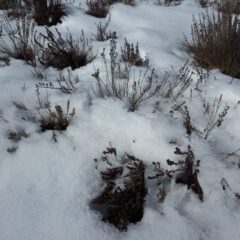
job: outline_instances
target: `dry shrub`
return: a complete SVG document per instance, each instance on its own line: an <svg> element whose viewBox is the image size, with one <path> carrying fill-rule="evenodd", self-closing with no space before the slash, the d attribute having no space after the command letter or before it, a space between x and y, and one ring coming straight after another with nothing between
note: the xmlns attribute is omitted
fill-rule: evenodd
<svg viewBox="0 0 240 240"><path fill-rule="evenodd" d="M116 3L121 3L126 4L131 6L135 6L135 0L87 0L86 3L88 9L86 11L87 14L98 18L105 18L109 12L110 6Z"/></svg>
<svg viewBox="0 0 240 240"><path fill-rule="evenodd" d="M40 127L42 132L49 130L57 131L61 131L66 130L70 123L73 119L75 115L75 108L73 108L70 112L70 101L68 100L67 102L66 111L64 111L62 106L56 104L54 108L52 108L52 107L48 99L48 97L45 102L41 101L40 96L39 88L37 85L36 90L36 92L38 100L38 104L37 111L40 117Z"/></svg>
<svg viewBox="0 0 240 240"><path fill-rule="evenodd" d="M5 10L12 11L14 9L15 11L18 7L18 10L20 7L21 9L23 5L26 5L28 0L0 0L0 8L1 10Z"/></svg>
<svg viewBox="0 0 240 240"><path fill-rule="evenodd" d="M0 9L8 9L9 7L9 0L0 0Z"/></svg>
<svg viewBox="0 0 240 240"><path fill-rule="evenodd" d="M175 6L180 5L183 0L156 0L155 4L158 5L173 6Z"/></svg>
<svg viewBox="0 0 240 240"><path fill-rule="evenodd" d="M25 60L28 64L35 65L35 57L37 53L37 46L35 43L34 39L36 39L35 24L30 15L22 16L13 20L17 28L13 28L9 18L5 14L0 17L1 26L3 30L0 39L0 52L14 58L19 59Z"/></svg>
<svg viewBox="0 0 240 240"><path fill-rule="evenodd" d="M148 192L149 197L157 192L158 201L163 201L166 196L166 185L169 185L174 176L176 184L184 184L196 194L197 194L200 200L203 201L203 191L198 179L200 160L196 160L195 156L190 145L185 152L177 147L174 153L180 156L180 160L177 161L167 160L167 165L171 167L171 169L166 169L162 168L160 162L154 162L150 164L145 163L134 156L126 153L119 157L117 150L111 146L102 152L102 157L95 159L96 169L100 173L101 181L100 186L102 186L101 193L96 197L90 201L90 207L94 210L100 212L103 221L109 222L121 231L124 230L126 231L129 224L141 221L144 213L144 204L146 195ZM151 184L153 180L157 184Z"/></svg>
<svg viewBox="0 0 240 240"><path fill-rule="evenodd" d="M131 64L131 65L140 66L147 66L149 65L149 61L147 58L143 59L140 54L139 48L139 44L137 43L134 47L134 44L132 43L130 44L125 37L124 47L122 48L121 49L121 59L125 62L127 62Z"/></svg>
<svg viewBox="0 0 240 240"><path fill-rule="evenodd" d="M142 220L144 212L144 202L146 193L144 171L145 173L145 167L142 161L126 153L119 158L117 155L116 149L109 147L104 151L101 158L95 160L97 164L108 163L108 167L101 172L101 177L105 185L103 190L100 195L93 199L90 203L91 208L100 212L102 216L102 220L112 224L121 231L125 230L126 232L129 223L136 223Z"/></svg>
<svg viewBox="0 0 240 240"><path fill-rule="evenodd" d="M174 112L178 112L182 114L183 118L183 125L186 130L186 133L190 136L193 130L194 131L201 137L207 140L212 133L216 129L222 126L223 125L227 115L228 115L230 108L231 107L227 104L223 104L222 100L222 96L221 94L219 98L215 98L212 103L208 102L205 95L203 98L201 91L200 93L199 91L199 96L202 103L203 113L201 114L205 117L200 120L195 118L193 123L191 114L188 107L184 101L179 104L175 104L170 111L171 116L173 117Z"/></svg>
<svg viewBox="0 0 240 240"><path fill-rule="evenodd" d="M216 0L195 0L201 7L206 8L210 6L211 6L216 3Z"/></svg>
<svg viewBox="0 0 240 240"><path fill-rule="evenodd" d="M199 170L198 168L200 164L200 160L196 160L193 152L191 146L188 146L188 147L187 151L183 151L177 147L176 148L175 152L174 152L176 155L185 156L184 160L175 161L167 160L167 164L170 166L181 166L177 169L171 171L175 173L177 172L181 172L177 174L175 182L178 183L182 184L186 184L188 188L198 195L200 200L203 201L203 191L198 180L198 176Z"/></svg>
<svg viewBox="0 0 240 240"><path fill-rule="evenodd" d="M184 92L188 89L191 84L193 80L192 76L193 74L188 65L187 61L183 66L176 70L172 67L172 69L168 71L165 72L162 78L161 83L161 87L159 92L161 97L170 99L174 102L176 102L179 97L183 96Z"/></svg>
<svg viewBox="0 0 240 240"><path fill-rule="evenodd" d="M66 94L71 94L75 93L77 89L76 85L80 82L78 75L73 75L72 71L69 68L66 75L61 72L59 72L59 74L56 80L57 80L58 86L56 86L50 82L42 82L42 81L37 85L39 89L59 90L63 93ZM43 79L42 77L41 80Z"/></svg>
<svg viewBox="0 0 240 240"><path fill-rule="evenodd" d="M110 6L109 5L107 0L87 0L86 4L87 4L88 9L86 11L87 14L98 18L105 18L107 15L109 11Z"/></svg>
<svg viewBox="0 0 240 240"><path fill-rule="evenodd" d="M108 0L109 4L111 5L116 3L120 3L132 6L135 6L136 4L135 0Z"/></svg>
<svg viewBox="0 0 240 240"><path fill-rule="evenodd" d="M217 6L218 10L224 13L231 14L240 14L240 0L218 0Z"/></svg>
<svg viewBox="0 0 240 240"><path fill-rule="evenodd" d="M19 129L15 131L9 131L7 134L8 139L14 142L19 142L22 138L26 138L30 135L26 133L24 129Z"/></svg>
<svg viewBox="0 0 240 240"><path fill-rule="evenodd" d="M140 104L152 97L157 93L159 89L159 85L157 83L157 76L154 69L153 69L148 66L141 69L136 69L136 73L131 64L127 63L122 64L122 62L118 58L117 45L115 39L111 39L110 44L110 50L109 54L110 58L110 62L107 61L105 50L101 54L106 72L106 79L104 80L100 77L100 73L98 69L93 75L97 82L97 86L98 88L97 93L95 90L95 94L102 97L109 96L121 99L127 101L129 107L129 111L133 111L137 110Z"/></svg>
<svg viewBox="0 0 240 240"><path fill-rule="evenodd" d="M192 37L191 42L187 42L188 50L192 52L194 58L199 65L205 68L209 69L218 68L225 74L227 74L233 77L240 78L240 22L237 16L232 15L228 14L219 13L210 15L209 12L201 15L198 21L194 18L192 28Z"/></svg>
<svg viewBox="0 0 240 240"><path fill-rule="evenodd" d="M53 67L61 70L67 67L71 67L73 70L86 65L94 59L95 57L92 52L92 47L89 42L85 37L83 32L76 42L69 31L64 38L61 33L55 28L56 35L48 28L46 28L46 35L41 34L42 38L41 40L36 40L36 42L40 48L40 54L39 61L46 67Z"/></svg>
<svg viewBox="0 0 240 240"><path fill-rule="evenodd" d="M47 25L45 26L50 26L55 25L62 22L62 17L66 15L66 13L64 7L61 0L35 0L34 2L33 0L34 18L38 25L42 26Z"/></svg>
<svg viewBox="0 0 240 240"><path fill-rule="evenodd" d="M105 41L111 39L117 39L117 33L114 31L108 31L108 28L111 20L111 16L110 15L106 23L104 24L102 24L101 22L95 26L97 26L97 33L95 35L93 34L94 39L98 41Z"/></svg>
<svg viewBox="0 0 240 240"><path fill-rule="evenodd" d="M162 168L160 162L152 162L153 169L152 167L152 172L148 178L148 179L153 180L157 180L157 186L159 186L159 191L157 195L160 201L164 200L166 196L166 185L170 183L170 181L174 176L176 184L184 184L195 193L196 193L201 201L203 201L203 191L198 180L198 176L200 163L200 160L196 160L195 156L192 149L190 145L189 145L186 151L182 151L180 148L176 147L174 154L184 157L184 158L177 161L173 161L169 159L166 160L167 165L171 167L171 169L166 169Z"/></svg>

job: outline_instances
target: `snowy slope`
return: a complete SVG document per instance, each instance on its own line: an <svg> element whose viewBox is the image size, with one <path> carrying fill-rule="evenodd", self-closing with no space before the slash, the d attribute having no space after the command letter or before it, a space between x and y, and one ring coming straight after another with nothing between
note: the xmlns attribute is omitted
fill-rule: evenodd
<svg viewBox="0 0 240 240"><path fill-rule="evenodd" d="M92 92L94 67L104 70L99 53L97 58L91 63L74 71L80 78L76 94L65 95L55 89L48 92L51 102L65 106L68 99L76 110L76 116L66 131L57 135L57 144L53 141L51 132L39 133L38 126L32 119L38 115L35 109L36 104L35 85L40 81L32 76L33 69L22 61L11 59L11 65L0 68L0 230L0 240L82 240L147 239L156 240L160 239L175 240L240 240L240 202L228 191L223 191L220 182L224 176L234 190L240 190L239 168L230 162L238 161L237 157L224 159L224 153L229 153L239 148L240 139L239 130L240 111L236 104L240 99L240 81L235 80L230 84L231 78L215 70L211 71L209 78L203 87L210 102L222 94L224 103L228 104L231 108L222 126L214 131L206 141L194 132L189 140L183 125L181 117L177 115L172 119L169 114L172 104L158 96L142 104L137 112L128 112L126 105L123 101L110 98L97 98ZM204 201L200 202L197 196L184 185L176 185L173 181L169 187L165 201L160 204L153 196L147 195L144 216L141 222L130 226L127 232L119 232L112 226L102 222L99 213L92 211L87 203L99 193L99 175L95 168L93 159L99 157L110 141L121 155L126 151L147 162L159 161L166 167L166 159L177 159L173 153L176 146L186 148L190 143L197 158L201 160L199 179L204 192ZM118 48L123 45L125 37L131 42L139 42L141 53L149 58L152 64L160 73L173 68L177 69L192 58L183 50L184 35L189 38L193 14L198 15L202 10L193 0L185 0L181 5L172 7L157 6L150 2L140 2L134 7L118 4L111 7L111 18L110 29L118 32ZM85 14L84 10L85 4L76 1L74 5L69 5L69 15L57 27L62 32L67 32L66 26L76 38L83 29L88 37L96 32L96 25L100 20ZM180 101L185 100L188 104L194 123L201 128L205 126L206 121L198 95L195 91L191 99L190 87ZM11 141L7 137L9 130L24 129L29 136L16 143ZM96 52L100 53L103 48L109 49L109 41L99 43L94 41L93 45ZM58 73L57 69L49 68L47 72L48 80L54 82ZM12 102L24 104L30 111L20 111ZM6 149L17 146L16 152L10 154ZM160 110L154 110L155 101L160 101ZM38 26L39 32L44 29ZM169 144L174 140L176 144Z"/></svg>

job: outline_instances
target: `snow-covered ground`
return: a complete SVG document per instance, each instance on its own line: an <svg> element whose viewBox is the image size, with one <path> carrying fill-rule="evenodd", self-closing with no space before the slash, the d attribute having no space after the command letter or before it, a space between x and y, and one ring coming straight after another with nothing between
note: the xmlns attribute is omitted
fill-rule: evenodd
<svg viewBox="0 0 240 240"><path fill-rule="evenodd" d="M66 131L57 134L57 143L53 141L51 130L40 134L39 126L33 118L39 117L36 111L37 99L34 86L40 82L32 74L33 68L20 60L11 59L11 64L0 68L0 240L93 240L97 239L104 240L122 239L135 240L159 239L174 240L240 240L240 201L229 191L223 191L220 182L222 178L227 179L233 190L240 191L239 168L231 162L238 163L239 157L231 157L224 159L227 153L233 152L240 147L239 120L240 81L224 75L218 70L212 70L205 84L200 85L202 92L206 92L207 100L211 103L222 94L223 107L227 104L231 107L221 127L214 129L206 141L194 131L189 139L186 133L181 115L176 113L172 118L169 113L175 103L158 95L145 102L134 112L129 112L124 101L110 98L99 98L94 95L92 89L95 80L91 75L97 67L104 72L100 54L97 58L86 66L75 70L73 74L78 74L80 81L77 85L77 92L70 95L64 94L57 90L49 90L48 94L52 105L57 104L65 106L69 98L72 107L76 107L76 115ZM166 159L178 159L173 153L176 146L186 149L190 144L197 159L201 159L200 171L198 178L204 192L204 202L200 201L196 195L184 185L176 185L172 180L165 201L159 204L153 196L147 195L143 220L135 225L130 224L127 232L120 232L113 226L102 222L100 214L89 209L89 201L99 194L99 175L95 168L93 159L98 158L110 142L116 148L119 154L130 153L146 162L160 161L166 168ZM191 69L191 57L183 50L184 35L189 39L191 32L192 17L203 11L193 0L184 0L181 5L172 7L158 6L151 2L142 1L133 7L117 3L110 8L111 18L110 29L118 32L117 44L120 50L125 38L130 42L139 43L141 53L149 58L152 66L159 72L180 68L188 60ZM96 32L96 25L100 20L84 13L85 3L79 6L79 1L75 1L74 5L69 5L69 13L57 27L62 32L70 31L77 38L83 29L85 33L89 37ZM177 102L186 101L194 125L202 130L206 126L207 120L198 91L194 90L196 82L195 81ZM8 131L18 131L23 128L29 136L16 143L8 139ZM99 53L105 48L108 54L109 41L103 42L93 41L94 50ZM48 81L55 82L58 71L50 67L46 71ZM20 110L13 102L26 106L28 110ZM7 152L13 147L18 147L14 153ZM46 94L45 90L41 90L42 97ZM40 31L44 28L36 27Z"/></svg>

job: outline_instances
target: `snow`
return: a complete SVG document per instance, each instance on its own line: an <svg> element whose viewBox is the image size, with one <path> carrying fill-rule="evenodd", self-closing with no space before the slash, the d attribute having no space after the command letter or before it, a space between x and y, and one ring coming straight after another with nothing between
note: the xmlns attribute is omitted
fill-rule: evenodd
<svg viewBox="0 0 240 240"><path fill-rule="evenodd" d="M183 126L181 117L177 115L172 119L168 113L173 103L158 96L142 104L137 112L128 112L126 103L118 99L96 97L92 92L94 67L104 70L99 53L97 58L87 66L77 69L73 73L78 74L80 79L77 92L68 96L57 90L48 90L50 102L66 106L68 98L71 104L70 108L76 107L76 115L66 131L57 134L57 144L53 141L51 132L40 133L38 124L32 120L39 117L36 111L37 99L35 93L35 86L39 81L33 76L31 67L20 60L11 59L11 64L0 68L0 134L0 239L5 240L69 240L94 239L109 240L165 239L170 240L235 240L240 239L240 202L228 191L223 191L220 182L223 177L227 179L232 188L239 192L240 186L239 169L230 163L238 159L233 157L224 159L224 154L232 152L238 148L240 143L239 126L240 111L236 104L239 100L240 82L236 79L230 84L231 78L223 74L218 70L212 70L206 83L202 88L206 90L209 103L223 94L223 103L227 103L231 108L222 126L211 133L209 139L205 140L195 133L189 139ZM204 192L204 201L200 202L197 195L183 185L170 184L165 201L160 204L153 195L147 195L144 216L141 222L134 225L129 225L128 232L119 232L111 225L102 222L100 215L89 208L89 201L98 195L100 186L100 177L95 168L93 159L98 158L110 142L116 148L119 154L130 153L148 163L159 161L166 167L166 159L178 159L173 153L176 145L185 149L190 143L197 158L201 160L199 180ZM183 50L184 35L189 38L191 30L192 16L204 11L193 0L184 0L181 5L171 7L157 6L150 2L142 1L133 7L117 3L111 7L111 18L110 29L118 32L118 48L122 47L125 37L131 42L139 42L140 51L150 59L152 65L160 72L181 67L191 57ZM96 23L102 20L86 15L84 1L79 8L79 1L75 1L74 5L69 5L69 14L57 28L62 32L70 31L76 38L83 30L89 38L96 30ZM197 91L191 100L189 88L181 99L186 101L194 122L201 128L207 124ZM17 130L22 128L30 136L14 143L7 138L8 130ZM94 50L100 53L104 47L109 51L109 41L100 43L93 41ZM56 83L57 69L50 68L46 71L48 80ZM24 111L17 109L13 102L25 105L28 110ZM154 102L160 101L160 110L154 110ZM7 148L17 146L16 152L8 153ZM41 97L47 93L41 89ZM37 27L40 32L45 30L41 27ZM176 144L169 144L174 140Z"/></svg>

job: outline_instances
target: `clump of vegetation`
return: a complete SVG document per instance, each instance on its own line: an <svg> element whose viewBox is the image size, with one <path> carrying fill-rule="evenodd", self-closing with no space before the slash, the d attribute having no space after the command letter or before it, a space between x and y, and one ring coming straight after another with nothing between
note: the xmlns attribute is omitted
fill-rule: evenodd
<svg viewBox="0 0 240 240"><path fill-rule="evenodd" d="M18 142L23 138L27 138L29 136L25 131L24 129L19 129L16 131L9 131L7 134L8 139L14 142Z"/></svg>
<svg viewBox="0 0 240 240"><path fill-rule="evenodd" d="M73 76L70 69L68 69L68 71L67 75L65 75L61 72L60 71L58 78L57 76L57 81L59 86L58 89L63 93L68 94L72 94L76 92L77 88L76 89L76 84L80 82L78 75Z"/></svg>
<svg viewBox="0 0 240 240"><path fill-rule="evenodd" d="M67 94L71 94L75 93L77 89L76 84L80 82L78 75L73 75L71 70L69 68L66 75L61 72L59 72L59 74L56 80L57 80L58 86L56 86L51 82L42 82L38 83L37 87L40 88L54 90L52 89L60 90L62 93Z"/></svg>
<svg viewBox="0 0 240 240"><path fill-rule="evenodd" d="M107 0L87 0L86 4L87 4L88 9L86 11L87 14L98 18L105 18L107 15L109 11L110 6L109 5Z"/></svg>
<svg viewBox="0 0 240 240"><path fill-rule="evenodd" d="M191 146L188 146L188 147L187 151L183 151L179 148L176 148L175 152L174 152L176 155L185 156L185 160L180 160L176 162L175 161L167 160L167 164L170 166L174 165L176 166L180 166L180 168L174 170L174 172L180 172L176 177L176 183L185 184L187 185L188 189L190 189L195 193L196 193L201 201L203 201L203 191L198 180L198 176L199 170L198 168L200 164L200 160L196 160L193 152Z"/></svg>
<svg viewBox="0 0 240 240"><path fill-rule="evenodd" d="M159 90L159 86L156 82L157 77L154 70L147 66L143 71L139 69L137 79L134 70L132 70L132 65L128 63L124 63L124 66L120 65L122 64L120 60L118 60L117 44L115 39L111 39L110 46L110 54L109 52L110 59L110 63L108 63L105 52L105 49L101 54L106 71L106 80L104 81L100 76L99 69L93 75L97 82L98 90L99 91L95 94L103 97L104 96L110 96L118 98L123 100L127 100L129 107L129 111L133 111L137 110L140 104L150 98L154 96Z"/></svg>
<svg viewBox="0 0 240 240"><path fill-rule="evenodd" d="M126 4L132 6L136 5L135 4L135 0L87 0L86 2L87 8L86 13L89 15L99 18L105 18L109 12L110 6L116 3L121 3Z"/></svg>
<svg viewBox="0 0 240 240"><path fill-rule="evenodd" d="M208 101L204 98L200 99L202 100L202 106L204 110L203 114L207 116L207 120L205 126L203 130L200 130L196 127L191 124L193 123L190 124L191 128L197 132L201 136L205 139L208 139L213 130L222 126L229 111L230 107L230 106L226 104L223 107L222 99L222 95L220 95L219 98L215 98L212 103L206 102ZM187 120L188 118L190 122L190 114L187 107L185 105L185 116L188 115Z"/></svg>
<svg viewBox="0 0 240 240"><path fill-rule="evenodd" d="M155 3L158 5L172 6L173 4L173 6L180 5L183 0L157 0Z"/></svg>
<svg viewBox="0 0 240 240"><path fill-rule="evenodd" d="M152 162L153 168L153 173L147 178L151 180L157 179L157 185L159 186L159 190L158 197L160 201L164 200L166 196L165 186L169 183L171 179L175 176L175 182L178 184L184 184L195 193L196 193L201 201L203 201L203 191L198 180L198 176L200 163L200 160L196 160L194 154L190 145L189 144L187 151L183 151L179 148L177 146L174 153L177 155L184 156L186 158L177 161L173 161L167 158L167 164L171 167L176 167L171 169L166 169L162 168L159 162Z"/></svg>
<svg viewBox="0 0 240 240"><path fill-rule="evenodd" d="M109 4L111 5L116 3L120 3L132 6L135 6L136 5L136 1L134 0L108 0Z"/></svg>
<svg viewBox="0 0 240 240"><path fill-rule="evenodd" d="M145 167L142 161L131 155L127 154L127 153L120 157L117 156L116 148L110 147L103 151L101 159L95 159L97 164L106 163L109 165L105 170L101 171L101 177L105 185L102 193L90 202L90 206L91 208L100 212L102 216L102 220L112 224L121 231L126 231L129 224L141 221L144 213L144 203L146 194L145 179L144 175Z"/></svg>
<svg viewBox="0 0 240 240"><path fill-rule="evenodd" d="M216 0L196 0L196 1L201 7L206 8L209 6L210 6L216 3Z"/></svg>
<svg viewBox="0 0 240 240"><path fill-rule="evenodd" d="M62 17L66 15L66 13L64 7L61 0L34 0L33 2L34 18L38 25L42 26L47 25L45 26L50 26L55 25L62 22Z"/></svg>
<svg viewBox="0 0 240 240"><path fill-rule="evenodd" d="M20 129L15 130L11 130L7 131L7 137L11 142L12 146L7 148L7 152L10 153L12 153L16 152L18 148L17 143L20 141L24 138L30 137L28 136L30 135L26 133L24 129L18 128Z"/></svg>
<svg viewBox="0 0 240 240"><path fill-rule="evenodd" d="M196 62L201 66L208 69L218 68L225 74L227 74L233 77L240 78L240 21L237 16L231 14L227 14L219 13L210 15L209 12L201 15L199 21L194 18L192 28L192 37L191 42L187 42L187 46L189 51L193 53L193 56Z"/></svg>
<svg viewBox="0 0 240 240"><path fill-rule="evenodd" d="M97 26L97 33L94 35L93 35L96 40L99 41L105 41L111 39L117 39L117 33L114 31L108 31L109 23L110 25L111 15L108 20L105 24L102 25L101 21Z"/></svg>
<svg viewBox="0 0 240 240"><path fill-rule="evenodd" d="M204 98L203 98L200 91L199 95L202 102L202 104L204 120L201 119L201 123L195 119L195 122L192 121L192 117L188 107L185 102L181 102L180 104L175 104L171 110L170 109L170 113L173 117L174 112L178 112L182 114L183 118L183 125L186 130L186 132L189 136L191 135L193 131L199 135L201 137L207 140L211 134L215 129L220 128L223 124L228 113L230 109L230 107L227 103L223 105L222 99L222 95L221 95L217 98L214 99L212 103L208 102L205 96ZM201 125L201 127L198 126Z"/></svg>
<svg viewBox="0 0 240 240"><path fill-rule="evenodd" d="M185 158L178 161L167 160L167 165L173 168L169 169L164 169L159 162L154 162L151 164L147 164L135 157L127 153L126 153L120 157L117 154L117 150L110 145L107 149L103 151L102 155L99 159L95 159L96 168L100 173L101 180L104 185L99 195L90 201L90 207L94 210L100 212L102 216L102 220L110 223L120 230L127 230L128 224L140 222L144 213L144 207L145 197L147 193L151 194L156 192L156 188L153 184L149 184L148 180L152 181L155 180L157 187L157 196L159 201L163 201L166 196L166 187L174 177L177 184L184 184L196 194L197 194L200 200L203 201L203 191L198 179L200 160L197 161L190 145L186 152L177 147L174 154L182 156Z"/></svg>
<svg viewBox="0 0 240 240"><path fill-rule="evenodd" d="M30 15L22 16L14 20L16 28L13 28L9 18L5 15L0 16L0 20L2 28L2 33L0 37L0 51L1 53L14 58L19 59L25 60L29 64L34 65L36 64L35 57L37 54L38 48L36 43L34 39L37 39L35 28L35 24Z"/></svg>
<svg viewBox="0 0 240 240"><path fill-rule="evenodd" d="M37 86L36 91L36 92L38 100L38 104L37 111L40 117L40 127L42 132L49 130L57 131L61 131L66 130L69 125L73 119L75 115L75 109L74 107L71 111L70 108L70 101L68 100L67 102L66 111L64 111L62 106L58 105L56 105L53 109L48 99L45 100L47 101L43 103L40 98L40 94L39 89Z"/></svg>
<svg viewBox="0 0 240 240"><path fill-rule="evenodd" d="M131 65L140 66L147 66L149 65L149 61L147 58L143 59L140 54L139 48L139 44L137 43L134 47L134 44L132 43L130 44L125 38L124 46L125 47L121 48L121 59L125 62L127 62L131 64Z"/></svg>
<svg viewBox="0 0 240 240"><path fill-rule="evenodd" d="M9 9L11 6L14 1L15 3L15 0L0 0L0 9L2 10Z"/></svg>
<svg viewBox="0 0 240 240"><path fill-rule="evenodd" d="M92 52L92 46L86 38L83 32L77 41L74 40L71 33L69 32L63 37L61 33L55 28L56 35L48 28L46 28L46 35L41 35L43 39L35 40L40 49L40 54L39 61L46 67L54 67L60 70L70 66L73 70L86 65L94 59L95 57Z"/></svg>
<svg viewBox="0 0 240 240"><path fill-rule="evenodd" d="M218 10L224 13L229 14L240 14L240 0L218 0L217 7Z"/></svg>
<svg viewBox="0 0 240 240"><path fill-rule="evenodd" d="M193 73L190 69L187 61L183 66L176 70L173 68L170 70L165 72L164 76L162 78L161 83L160 94L163 98L167 98L173 100L171 101L176 102L178 98L182 96L184 93L189 87L193 80L192 75L193 77Z"/></svg>

